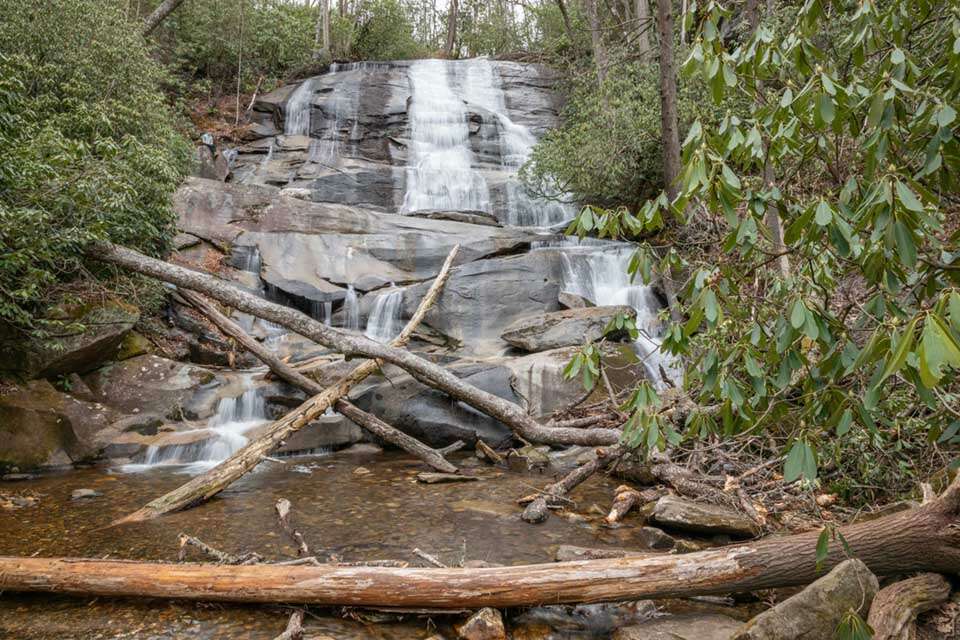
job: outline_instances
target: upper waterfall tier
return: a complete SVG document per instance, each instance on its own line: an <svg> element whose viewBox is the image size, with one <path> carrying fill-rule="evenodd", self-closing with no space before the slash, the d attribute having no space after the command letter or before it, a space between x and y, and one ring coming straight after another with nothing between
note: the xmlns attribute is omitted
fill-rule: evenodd
<svg viewBox="0 0 960 640"><path fill-rule="evenodd" d="M463 61L427 60L332 65L329 72L263 96L254 105L255 126L250 131L251 142L240 148L234 164L234 181L296 188L299 196L318 202L333 202L406 213L427 210L480 211L494 215L501 223L522 226L551 226L572 216L572 208L566 204L534 198L518 183L517 172L530 155L537 138L557 123L560 100L552 88L556 77L544 67L478 58Z"/></svg>

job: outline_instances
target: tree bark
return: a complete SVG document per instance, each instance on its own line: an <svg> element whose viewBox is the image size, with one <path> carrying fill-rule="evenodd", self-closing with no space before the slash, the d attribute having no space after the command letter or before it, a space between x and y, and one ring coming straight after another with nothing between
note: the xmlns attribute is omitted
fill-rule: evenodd
<svg viewBox="0 0 960 640"><path fill-rule="evenodd" d="M113 523L120 524L151 519L172 511L183 509L208 500L258 465L264 457L292 433L306 425L349 392L352 387L379 369L382 363L377 360L368 360L355 368L336 384L325 389L271 425L262 436L252 441L217 466L174 490L154 500L135 512ZM411 318L392 344L396 347L404 346L438 296L447 277L459 247L455 246L448 256L439 274ZM216 281L216 279L159 261L153 260L157 267L162 265ZM257 301L255 297L236 289L237 292ZM115 251L123 252L130 251L112 246ZM107 245L100 248L105 251L111 246Z"/></svg>
<svg viewBox="0 0 960 640"><path fill-rule="evenodd" d="M178 564L87 559L0 557L0 591L52 592L88 596L129 596L248 602L307 603L317 605L424 607L451 609L626 600L724 594L808 584L847 558L843 543L832 541L820 572L817 568L817 531L677 555L664 555L473 569L405 569L370 567ZM942 497L933 503L885 517L839 528L852 556L862 560L878 576L915 571L960 573L960 480L956 480Z"/></svg>
<svg viewBox="0 0 960 640"><path fill-rule="evenodd" d="M315 29L314 60L328 56L330 52L330 45L329 0L319 0L318 5L318 14Z"/></svg>
<svg viewBox="0 0 960 640"><path fill-rule="evenodd" d="M177 8L184 0L165 0L145 19L141 33L143 37L149 36L165 18Z"/></svg>
<svg viewBox="0 0 960 640"><path fill-rule="evenodd" d="M422 383L442 391L507 425L520 437L528 441L556 444L576 444L586 446L616 445L623 433L618 429L598 429L552 428L541 425L517 405L469 384L443 368L401 348L381 344L362 336L357 336L325 325L296 310L265 300L210 275L151 258L128 248L103 242L93 244L87 253L91 258L117 265L178 286L200 292L234 308L276 323L347 356L360 356L389 362L405 370Z"/></svg>
<svg viewBox="0 0 960 640"><path fill-rule="evenodd" d="M605 79L609 62L607 52L603 40L600 17L597 5L597 0L583 0L584 8L588 18L590 29L594 61L596 68L596 72L598 81L598 85L602 85Z"/></svg>
<svg viewBox="0 0 960 640"><path fill-rule="evenodd" d="M572 48L576 48L576 42L569 14L566 5L565 0L556 0L557 5L562 17L565 31Z"/></svg>
<svg viewBox="0 0 960 640"><path fill-rule="evenodd" d="M665 188L672 201L677 195L677 181L680 174L681 160L678 126L677 97L677 86L674 62L673 32L674 30L671 0L657 0L657 26L659 45L659 64L660 86L662 151L663 168Z"/></svg>
<svg viewBox="0 0 960 640"><path fill-rule="evenodd" d="M651 57L652 51L650 36L651 22L649 0L636 0L635 7L635 13L636 27L638 31L637 44L640 54L640 61L646 61Z"/></svg>
<svg viewBox="0 0 960 640"><path fill-rule="evenodd" d="M244 348L252 353L269 367L276 375L304 391L310 396L316 396L324 392L324 387L287 364L250 336L239 326L220 312L208 301L199 294L188 290L181 290L180 295L225 333L238 341ZM363 428L389 443L402 449L418 457L431 467L445 473L455 473L459 470L435 450L388 424L382 420L361 410L347 400L340 398L334 404L334 409ZM438 275L438 281L446 281L452 261L449 257Z"/></svg>
<svg viewBox="0 0 960 640"><path fill-rule="evenodd" d="M447 27L445 52L447 58L453 58L456 42L457 28L459 16L459 0L450 0L448 8Z"/></svg>
<svg viewBox="0 0 960 640"><path fill-rule="evenodd" d="M944 602L950 597L951 586L944 577L936 573L924 573L914 577L894 583L878 592L871 605L867 622L874 631L873 640L913 640L915 633L914 624L918 614L936 607Z"/></svg>

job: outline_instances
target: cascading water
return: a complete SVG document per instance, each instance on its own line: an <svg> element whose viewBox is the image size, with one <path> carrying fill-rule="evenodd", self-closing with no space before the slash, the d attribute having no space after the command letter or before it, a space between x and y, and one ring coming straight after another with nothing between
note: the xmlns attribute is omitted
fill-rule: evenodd
<svg viewBox="0 0 960 640"><path fill-rule="evenodd" d="M365 335L370 338L379 342L385 343L394 338L401 331L401 316L403 300L403 289L397 287L391 282L391 288L388 292L378 296L368 319Z"/></svg>
<svg viewBox="0 0 960 640"><path fill-rule="evenodd" d="M244 434L268 421L262 387L254 386L251 374L243 379L244 392L239 396L221 399L216 413L209 421L205 429L178 432L176 437L188 439L196 433L198 440L189 444L155 445L148 447L141 462L124 466L125 471L142 471L158 466L181 465L184 473L198 473L210 468L221 462L247 444L248 439Z"/></svg>
<svg viewBox="0 0 960 640"><path fill-rule="evenodd" d="M408 113L410 125L410 154L406 176L406 190L401 212L431 209L452 210L490 210L489 189L481 173L472 167L473 155L470 148L467 115L462 98L453 91L448 72L449 64L441 60L420 60L412 64L409 70L411 101Z"/></svg>
<svg viewBox="0 0 960 640"><path fill-rule="evenodd" d="M316 78L309 78L301 83L290 95L284 107L284 134L289 135L309 135L310 131L312 102L315 89Z"/></svg>
<svg viewBox="0 0 960 640"><path fill-rule="evenodd" d="M636 312L636 326L640 333L635 345L638 357L642 360L650 378L659 389L667 386L663 379L663 374L675 385L681 380L682 373L673 357L660 350L660 340L661 328L658 314L662 306L650 286L632 282L627 269L634 250L633 246L623 243L596 241L567 241L559 245L565 249L561 255L563 270L563 290L581 297L598 306L623 305L633 308Z"/></svg>
<svg viewBox="0 0 960 640"><path fill-rule="evenodd" d="M343 308L344 328L355 330L359 330L360 326L359 301L357 294L353 285L348 285L346 296L344 300Z"/></svg>

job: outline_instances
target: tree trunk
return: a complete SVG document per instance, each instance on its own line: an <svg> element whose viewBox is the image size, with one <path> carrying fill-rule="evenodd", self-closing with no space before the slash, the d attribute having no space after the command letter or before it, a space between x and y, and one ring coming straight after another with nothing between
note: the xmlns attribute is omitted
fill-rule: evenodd
<svg viewBox="0 0 960 640"><path fill-rule="evenodd" d="M566 5L565 0L556 0L557 5L562 17L565 31L572 48L576 48L576 42L571 22Z"/></svg>
<svg viewBox="0 0 960 640"><path fill-rule="evenodd" d="M324 387L287 364L246 333L243 329L220 312L200 294L187 290L181 290L180 295L226 334L236 339L244 348L252 353L267 365L276 375L304 391L310 396L316 396L324 392ZM341 397L334 404L334 408L353 422L382 439L418 457L431 467L445 473L455 473L459 470L435 450L377 418L363 411ZM438 282L446 280L452 261L449 256L438 277Z"/></svg>
<svg viewBox="0 0 960 640"><path fill-rule="evenodd" d="M651 57L652 51L650 36L651 24L649 0L636 0L635 9L635 13L636 27L638 32L637 43L641 61L646 61Z"/></svg>
<svg viewBox="0 0 960 640"><path fill-rule="evenodd" d="M894 583L878 592L871 605L867 622L874 631L873 640L912 640L915 636L914 624L918 614L937 607L949 598L951 589L950 585L944 577L936 573L925 573L914 577Z"/></svg>
<svg viewBox="0 0 960 640"><path fill-rule="evenodd" d="M311 398L270 426L264 434L246 445L227 459L205 473L195 477L185 484L152 501L137 511L113 523L118 524L151 519L172 511L183 509L204 502L221 491L255 467L274 449L291 434L306 425L348 393L351 388L380 368L381 362L377 360L368 360L359 365L337 383ZM448 275L459 248L458 244L449 254L439 274L409 321L392 343L395 347L404 346L438 296ZM191 273L187 270L158 261L153 261L161 265ZM196 272L196 276L210 278ZM250 295L236 289L245 296ZM101 247L104 251L110 246Z"/></svg>
<svg viewBox="0 0 960 640"><path fill-rule="evenodd" d="M602 85L605 79L609 62L607 52L603 40L602 27L597 5L597 0L583 0L585 11L588 17L591 35L591 40L596 71L598 81L598 85Z"/></svg>
<svg viewBox="0 0 960 640"><path fill-rule="evenodd" d="M459 0L450 0L448 8L447 28L445 53L447 58L453 58L456 42L457 27L459 15Z"/></svg>
<svg viewBox="0 0 960 640"><path fill-rule="evenodd" d="M314 59L326 58L330 53L330 47L329 0L319 0L318 5L318 14L315 29Z"/></svg>
<svg viewBox="0 0 960 640"><path fill-rule="evenodd" d="M626 600L724 594L808 584L847 558L843 543L833 540L820 572L817 568L817 531L677 555L669 554L493 568L406 569L370 567L180 564L84 559L0 557L0 591L52 592L88 596L127 596L270 603L306 603L316 605L423 607L451 609ZM956 480L939 500L912 510L839 528L852 556L861 560L878 576L923 570L950 574L960 572L960 513L960 480Z"/></svg>
<svg viewBox="0 0 960 640"><path fill-rule="evenodd" d="M442 391L507 425L520 437L529 441L553 444L576 444L586 446L616 445L623 433L618 429L598 429L552 428L541 425L516 404L477 388L434 363L400 348L381 344L362 336L357 336L325 325L296 310L265 300L210 275L154 259L128 248L102 242L93 244L87 253L90 258L114 264L187 289L195 290L234 308L276 323L347 356L360 356L389 362L405 370L422 383Z"/></svg>
<svg viewBox="0 0 960 640"><path fill-rule="evenodd" d="M145 19L141 34L145 37L149 36L165 18L177 8L184 0L165 0Z"/></svg>
<svg viewBox="0 0 960 640"><path fill-rule="evenodd" d="M674 67L673 32L674 31L671 0L657 0L657 27L659 43L659 61L661 117L662 155L665 188L672 201L677 195L677 181L680 173L681 159L678 129L677 94L677 85Z"/></svg>

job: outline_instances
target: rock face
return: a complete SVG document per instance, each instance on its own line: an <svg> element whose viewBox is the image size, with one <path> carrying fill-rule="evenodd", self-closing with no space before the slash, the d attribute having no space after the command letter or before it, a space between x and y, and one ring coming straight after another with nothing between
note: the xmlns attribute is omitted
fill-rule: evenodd
<svg viewBox="0 0 960 640"><path fill-rule="evenodd" d="M700 533L728 534L743 537L751 537L759 533L753 521L735 511L721 506L705 504L673 496L664 496L658 500L651 515L651 520L664 527Z"/></svg>
<svg viewBox="0 0 960 640"><path fill-rule="evenodd" d="M594 341L602 337L605 328L610 321L621 315L634 319L637 313L633 308L625 306L607 306L579 308L552 312L523 318L508 327L501 336L504 341L525 351L536 352L571 346L578 346L588 341ZM614 340L626 337L625 331L611 333L608 337Z"/></svg>
<svg viewBox="0 0 960 640"><path fill-rule="evenodd" d="M851 559L841 563L828 573L798 593L749 621L732 636L732 640L817 640L833 637L837 627L850 610L855 611L865 620L871 604L879 588L878 580L861 560Z"/></svg>
<svg viewBox="0 0 960 640"><path fill-rule="evenodd" d="M618 629L612 636L612 640L729 640L741 624L735 619L719 614L684 614L656 619L639 624ZM821 638L829 638L829 635Z"/></svg>
<svg viewBox="0 0 960 640"><path fill-rule="evenodd" d="M22 469L63 466L93 457L104 444L96 440L117 416L116 412L100 404L88 402L58 391L46 380L34 380L17 391L0 396L0 468L18 467Z"/></svg>
<svg viewBox="0 0 960 640"><path fill-rule="evenodd" d="M0 343L0 374L23 379L38 378L50 378L76 372L84 373L96 368L105 361L115 357L124 338L138 320L140 314L136 308L119 302L109 301L102 304L90 305L77 309L67 309L62 312L59 319L68 324L78 323L83 329L68 331L64 335L54 339L24 342L21 336L11 336Z"/></svg>

